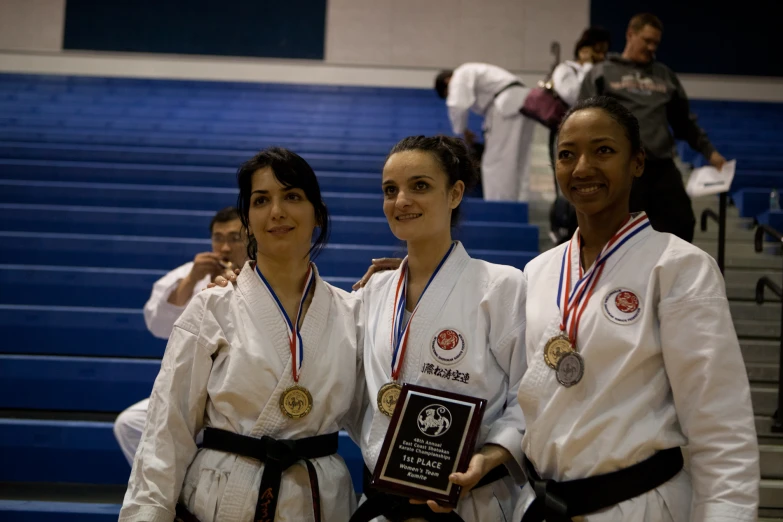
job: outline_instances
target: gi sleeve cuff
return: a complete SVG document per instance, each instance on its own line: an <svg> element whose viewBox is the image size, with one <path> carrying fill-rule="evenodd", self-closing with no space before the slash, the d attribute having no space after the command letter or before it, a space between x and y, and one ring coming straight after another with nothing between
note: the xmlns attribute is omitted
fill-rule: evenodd
<svg viewBox="0 0 783 522"><path fill-rule="evenodd" d="M162 507L146 505L148 506L138 506L130 513L125 513L119 518L119 522L173 522L175 518L175 514Z"/></svg>
<svg viewBox="0 0 783 522"><path fill-rule="evenodd" d="M694 522L752 522L756 520L756 511L755 507L743 506L726 502L709 502L695 505L690 519Z"/></svg>
<svg viewBox="0 0 783 522"><path fill-rule="evenodd" d="M522 464L523 456L520 431L516 428L496 423L491 429L483 444L494 444L503 447L512 455L512 459L506 462L505 465L511 475L517 483L522 484L526 482L526 478L523 469Z"/></svg>

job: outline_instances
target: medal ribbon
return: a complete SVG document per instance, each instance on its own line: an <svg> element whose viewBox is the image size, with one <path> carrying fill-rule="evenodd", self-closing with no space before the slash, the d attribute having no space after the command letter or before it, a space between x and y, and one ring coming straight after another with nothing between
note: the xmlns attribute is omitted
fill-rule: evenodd
<svg viewBox="0 0 783 522"><path fill-rule="evenodd" d="M303 310L303 306L313 284L315 277L315 272L312 263L309 264L304 289L299 305L295 323L292 323L280 301L271 286L261 272L256 262L255 271L273 298L284 320L288 330L289 339L289 343L292 359L292 370L294 382L298 383L304 356L303 349L304 346L300 331L300 323Z"/></svg>
<svg viewBox="0 0 783 522"><path fill-rule="evenodd" d="M630 216L621 226L619 230L606 244L586 274L582 275L581 264L580 265L580 276L569 296L569 292L571 280L571 255L573 243L577 240L577 247L581 252L581 240L578 230L571 239L562 259L557 302L563 314L560 326L561 331L566 332L575 349L578 327L583 313L591 297L608 259L618 251L625 243L644 229L650 226L649 220L644 212L632 219Z"/></svg>
<svg viewBox="0 0 783 522"><path fill-rule="evenodd" d="M406 306L408 274L407 259L403 262L399 279L397 285L395 296L395 301L392 323L392 331L391 344L393 349L391 367L391 377L394 382L397 382L402 366L406 350L410 326L428 288L457 245L456 241L451 246L436 268L426 285L413 312L407 324L403 325Z"/></svg>

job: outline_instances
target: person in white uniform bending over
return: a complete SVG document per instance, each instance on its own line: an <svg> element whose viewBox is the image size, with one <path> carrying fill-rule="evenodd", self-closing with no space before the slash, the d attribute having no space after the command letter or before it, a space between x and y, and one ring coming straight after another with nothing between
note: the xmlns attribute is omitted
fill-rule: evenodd
<svg viewBox="0 0 783 522"><path fill-rule="evenodd" d="M515 75L497 66L483 63L466 63L453 70L444 70L436 76L435 91L446 103L453 132L458 135L463 135L468 143L472 143L476 138L467 126L470 110L484 118L485 149L481 160L483 196L487 200L498 201L502 200L527 201L529 196L529 180L530 152L536 121L523 116L520 112L529 91Z"/></svg>
<svg viewBox="0 0 783 522"><path fill-rule="evenodd" d="M382 180L384 199L383 209L394 236L407 243L407 256L398 269L375 274L361 291L364 332L364 357L367 400L362 418L360 445L366 467L366 477L374 470L401 384L410 383L488 400L474 455L466 472L452 474L448 479L463 487L461 501L447 520L482 521L507 519L512 513L524 477L521 472L521 444L524 421L516 398L518 384L525 370L524 345L525 284L522 271L512 267L493 264L471 258L460 243L452 240L451 229L457 221L463 195L479 177L464 143L459 138L418 136L404 139L393 148L384 166ZM369 487L366 479L364 492L367 499L352 517L352 522L365 522L369 520L441 520L449 510L431 501L416 505L406 498L388 495Z"/></svg>
<svg viewBox="0 0 783 522"><path fill-rule="evenodd" d="M586 522L657 522L756 521L759 481L759 456L748 380L725 292L724 281L715 261L703 251L673 235L653 230L645 213L629 214L629 201L633 178L643 175L645 159L636 118L613 98L599 97L578 102L565 117L558 135L556 172L561 190L576 208L579 227L570 241L535 258L525 268L528 290L526 330L527 370L518 389L518 400L524 412L526 430L522 446L529 483L514 515L514 522L565 522L581 515ZM683 468L683 447L690 457L689 471Z"/></svg>
<svg viewBox="0 0 783 522"><path fill-rule="evenodd" d="M148 330L156 337L168 340L175 322L182 313L192 296L204 289L216 276L229 272L235 267L241 267L247 259L246 246L237 209L232 206L218 211L212 219L209 227L212 245L212 251L197 254L193 260L173 270L154 283L151 296L144 307L144 317ZM144 399L123 411L116 419L113 428L114 434L128 462L132 464L146 420L148 399Z"/></svg>
<svg viewBox="0 0 783 522"><path fill-rule="evenodd" d="M259 153L240 167L238 174L240 218L248 240L248 261L233 286L205 290L194 296L174 326L150 400L148 419L133 465L119 521L173 521L177 517L186 522L243 522L251 520L346 522L357 503L348 469L337 453L338 431L347 425L357 387L364 388L359 345L359 299L322 281L312 260L326 243L329 219L314 171L301 157L285 149L271 148ZM194 440L203 427L203 442L199 447Z"/></svg>

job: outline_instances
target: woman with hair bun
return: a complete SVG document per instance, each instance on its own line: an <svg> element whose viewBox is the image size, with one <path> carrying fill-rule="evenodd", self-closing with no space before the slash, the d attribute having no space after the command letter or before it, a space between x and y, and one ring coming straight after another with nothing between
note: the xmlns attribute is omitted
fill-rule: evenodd
<svg viewBox="0 0 783 522"><path fill-rule="evenodd" d="M479 176L464 143L457 138L415 136L401 140L389 153L382 173L383 209L394 236L407 243L407 256L398 269L373 275L362 291L366 393L368 398L361 423L360 445L369 476L374 470L396 401L394 394L404 382L488 400L474 455L466 472L449 475L452 483L462 486L462 496L454 513L433 501L415 501L374 491L365 479L365 499L351 521L386 520L458 520L471 521L508 520L520 491L516 481L522 482L520 445L525 424L516 397L518 384L525 370L524 347L525 280L520 270L470 258L461 243L452 239L452 227L457 223L463 196Z"/></svg>
<svg viewBox="0 0 783 522"><path fill-rule="evenodd" d="M556 175L562 192L575 207L579 226L570 241L535 258L525 267L529 304L526 323L527 371L517 391L527 426L523 443L525 471L531 485L513 520L527 522L570 522L572 518L592 522L660 522L755 521L759 483L759 457L748 380L725 292L724 280L714 260L705 252L671 234L654 231L646 214L629 212L632 183L644 173L645 155L636 118L614 98L600 97L579 101L566 115L558 133ZM691 465L685 470L682 450L687 449Z"/></svg>

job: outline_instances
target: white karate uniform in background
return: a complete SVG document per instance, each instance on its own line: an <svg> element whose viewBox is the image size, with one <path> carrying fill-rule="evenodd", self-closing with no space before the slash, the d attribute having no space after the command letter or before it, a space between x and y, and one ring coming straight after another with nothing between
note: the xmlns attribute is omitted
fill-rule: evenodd
<svg viewBox="0 0 783 522"><path fill-rule="evenodd" d="M552 74L552 81L553 87L558 96L569 106L573 106L577 102L583 79L587 72L592 69L593 64L589 62L584 64L574 61L568 60L557 65Z"/></svg>
<svg viewBox="0 0 783 522"><path fill-rule="evenodd" d="M184 311L186 306L177 306L168 302L169 297L183 279L191 272L194 262L188 262L171 271L154 283L151 295L143 309L145 322L150 332L156 337L163 339L168 339L176 321ZM192 295L195 295L206 287L211 281L209 274L195 284Z"/></svg>
<svg viewBox="0 0 783 522"><path fill-rule="evenodd" d="M422 296L412 323L400 383L409 383L481 398L488 400L476 447L491 443L504 446L515 458L506 465L519 484L524 480L521 471L521 444L524 422L516 397L518 384L525 370L524 333L525 286L522 272L514 268L472 259L459 243ZM363 290L362 297L365 329L364 358L368 400L363 418L360 444L365 463L370 470L374 469L391 419L378 410L376 397L380 387L391 381L391 329L396 287L400 274L400 269L374 275ZM520 490L512 476L474 490L460 501L457 510L466 522L504 520L510 516ZM454 350L464 350L463 355L450 364L443 361L444 352L438 347L438 334L448 329L459 334L461 340L448 354L453 357Z"/></svg>
<svg viewBox="0 0 783 522"><path fill-rule="evenodd" d="M169 338L175 322L185 309L185 306L177 306L168 302L169 297L179 284L192 270L193 262L189 262L171 271L154 283L151 295L143 309L146 326L155 337L165 339ZM128 462L132 464L146 420L149 399L144 399L122 411L115 421L113 428L114 434ZM193 296L204 289L210 283L210 276L206 276L194 286Z"/></svg>
<svg viewBox="0 0 783 522"><path fill-rule="evenodd" d="M521 115L519 111L530 89L520 86L508 88L495 98L496 94L511 83L521 81L515 75L497 66L481 63L467 63L455 68L448 86L447 106L454 134L461 134L466 130L470 110L484 118L485 148L481 164L483 192L486 200L515 200L527 201L529 196L529 181L530 151L536 122Z"/></svg>
<svg viewBox="0 0 783 522"><path fill-rule="evenodd" d="M654 522L755 521L759 483L758 449L748 381L721 276L715 261L698 248L675 237L646 228L630 240L609 259L580 322L576 342L585 364L583 380L569 389L561 386L542 355L547 340L558 334L561 315L556 302L562 259L567 243L542 254L527 265L528 301L526 338L528 369L517 394L528 425L522 447L542 478L566 481L615 471L647 459L659 450L687 445L690 455L690 473L684 470L659 488L585 518L586 522ZM518 521L534 496L529 485L512 520ZM577 280L580 260L578 248L572 249L572 288ZM617 300L622 291L627 299L632 293L637 299Z"/></svg>
<svg viewBox="0 0 783 522"><path fill-rule="evenodd" d="M359 299L331 286L317 276L312 302L300 326L305 352L299 383L311 392L313 399L312 411L305 417L291 420L280 412L279 399L284 390L293 385L288 329L273 298L252 268L247 263L233 286L210 289L195 296L174 327L151 397L148 420L134 464L120 517L121 521L172 521L178 499L202 522L244 522L253 519L264 464L252 459L196 447L195 436L204 427L212 427L258 438L266 435L278 439L298 439L339 431L357 393L354 386L364 387L358 346ZM345 522L355 507L355 495L347 467L338 455L311 460L318 474L323 522ZM306 466L301 461L283 472L275 522L313 521L310 482Z"/></svg>

